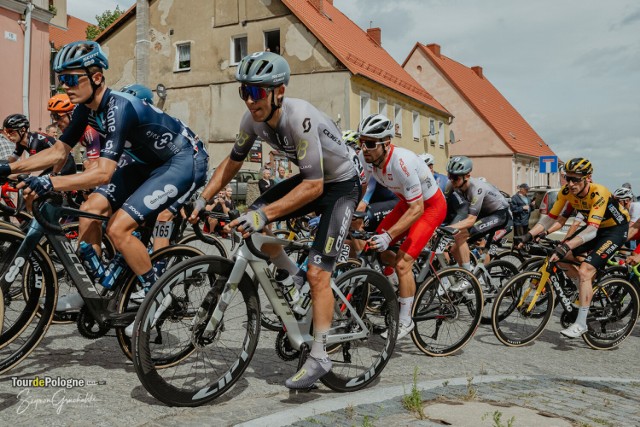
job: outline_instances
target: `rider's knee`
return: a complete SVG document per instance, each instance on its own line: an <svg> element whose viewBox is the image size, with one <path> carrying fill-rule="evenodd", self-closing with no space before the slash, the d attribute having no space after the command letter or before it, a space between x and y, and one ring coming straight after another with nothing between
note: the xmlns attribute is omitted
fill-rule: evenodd
<svg viewBox="0 0 640 427"><path fill-rule="evenodd" d="M395 267L398 275L404 275L412 272L413 260L410 261L403 258L402 258L397 261L397 262Z"/></svg>
<svg viewBox="0 0 640 427"><path fill-rule="evenodd" d="M170 221L174 218L174 216L168 209L164 209L157 217L157 221L165 222Z"/></svg>
<svg viewBox="0 0 640 427"><path fill-rule="evenodd" d="M595 275L596 271L596 268L590 264L583 262L578 269L579 276L581 280L588 280L592 279Z"/></svg>

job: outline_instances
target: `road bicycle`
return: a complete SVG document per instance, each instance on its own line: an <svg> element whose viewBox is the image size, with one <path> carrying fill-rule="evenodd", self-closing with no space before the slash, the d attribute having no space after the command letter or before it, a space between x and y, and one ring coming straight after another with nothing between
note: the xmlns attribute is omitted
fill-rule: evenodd
<svg viewBox="0 0 640 427"><path fill-rule="evenodd" d="M232 261L216 256L201 256L180 263L167 272L149 292L136 317L133 336L134 364L137 375L147 391L162 402L174 406L199 406L225 393L242 375L254 355L260 334L260 303L255 283L260 287L284 326L282 333L288 356L299 357L299 368L304 363L312 342L312 315L307 284L303 287L302 306L308 310L303 316L294 312L281 287L274 277L266 255L257 250L267 243L303 250L308 247L294 242L260 234L254 234L243 242ZM333 362L333 369L319 381L336 391L354 391L371 384L383 370L394 350L398 324L398 304L394 291L384 277L369 269L353 269L330 282L335 299L332 325L327 338L327 350ZM376 314L367 310L367 299L371 292L380 293L384 298ZM247 271L252 271L257 280L253 281ZM162 361L165 367L159 367L157 361ZM387 330L386 339L380 334Z"/></svg>
<svg viewBox="0 0 640 427"><path fill-rule="evenodd" d="M576 287L561 268L547 258L539 271L526 271L517 275L505 285L496 298L492 310L492 327L495 335L506 346L523 346L536 339L544 330L550 319L558 300L562 307L561 322L564 328L575 322L578 310L577 299L578 293ZM636 289L630 282L616 275L605 275L594 278L593 295L587 318L588 331L581 337L593 349L608 349L616 347L631 333L638 317L640 302Z"/></svg>
<svg viewBox="0 0 640 427"><path fill-rule="evenodd" d="M12 230L0 229L0 282L5 310L0 337L0 373L7 371L19 363L34 350L45 335L54 316L58 293L58 272L50 255L40 243L45 240L55 253L60 264L84 301L84 305L77 314L78 331L86 338L95 339L104 335L111 327L115 327L119 345L125 354L130 357L130 339L124 333L124 328L133 321L138 305L128 301L131 293L137 290L138 282L136 275L126 266L112 288L107 289L95 284L93 279L87 272L77 255L74 246L57 220L66 215L75 215L105 221L109 218L61 206L61 199L53 193L34 202L34 219L29 226L27 234ZM203 254L194 248L187 246L174 246L161 249L151 256L152 263L161 261L169 266L186 258ZM13 286L21 286L24 290L17 294L10 291Z"/></svg>

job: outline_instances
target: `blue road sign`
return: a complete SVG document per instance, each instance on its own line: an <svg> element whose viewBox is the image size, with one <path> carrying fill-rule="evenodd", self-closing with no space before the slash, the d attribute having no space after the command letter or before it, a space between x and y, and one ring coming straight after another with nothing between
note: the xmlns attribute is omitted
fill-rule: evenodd
<svg viewBox="0 0 640 427"><path fill-rule="evenodd" d="M539 167L540 173L558 173L558 156L539 156Z"/></svg>

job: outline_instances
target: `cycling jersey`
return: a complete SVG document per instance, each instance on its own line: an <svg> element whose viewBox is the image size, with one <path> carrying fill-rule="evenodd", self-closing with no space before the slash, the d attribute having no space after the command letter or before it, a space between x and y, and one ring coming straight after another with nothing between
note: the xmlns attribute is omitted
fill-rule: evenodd
<svg viewBox="0 0 640 427"><path fill-rule="evenodd" d="M607 188L599 184L589 183L588 192L585 197L579 197L571 194L567 185L563 186L558 193L558 197L549 214L552 219L556 220L560 214L567 217L575 210L581 213L585 216L587 224L596 228L606 228L628 223L629 219L629 214L613 197Z"/></svg>
<svg viewBox="0 0 640 427"><path fill-rule="evenodd" d="M435 172L433 174L437 184L443 193L445 192L446 186L448 182L448 177L445 175Z"/></svg>
<svg viewBox="0 0 640 427"><path fill-rule="evenodd" d="M464 191L454 190L450 181L447 185L447 189L445 193L447 194L451 191L459 191L463 198L469 202L469 214L478 217L484 217L503 209L508 209L509 205L507 201L497 188L487 182L471 177L468 181L468 188Z"/></svg>
<svg viewBox="0 0 640 427"><path fill-rule="evenodd" d="M159 109L129 94L106 89L98 109L94 111L83 104L78 105L74 110L70 123L59 140L72 147L79 142L88 125L97 130L103 142L100 152L100 157L116 161L126 152L136 162L153 166L159 166L183 150L197 151L196 142L192 135L181 121L166 114Z"/></svg>
<svg viewBox="0 0 640 427"><path fill-rule="evenodd" d="M355 176L356 172L345 143L337 126L332 120L309 103L299 99L285 98L280 109L281 115L275 130L266 123L254 121L249 110L245 113L241 121L239 133L230 156L232 160L240 162L244 161L257 138L263 139L272 147L283 152L291 161L299 167L300 173L305 180L312 180L323 179L325 183L330 183L346 181Z"/></svg>
<svg viewBox="0 0 640 427"><path fill-rule="evenodd" d="M356 172L359 178L360 184L362 185L366 184L367 180L367 175L365 169L366 162L364 160L351 146L347 146L348 153L351 160L354 165Z"/></svg>
<svg viewBox="0 0 640 427"><path fill-rule="evenodd" d="M98 159L100 155L101 146L99 133L93 128L91 126L87 126L79 143L85 148L85 154L88 160L93 160Z"/></svg>
<svg viewBox="0 0 640 427"><path fill-rule="evenodd" d="M45 149L52 147L55 143L56 139L54 137L44 134L36 132L28 132L27 137L27 143L26 147L20 143L17 143L13 155L14 157L19 158L26 150L30 156ZM70 153L65 164L60 172L61 175L67 175L76 173L75 161Z"/></svg>

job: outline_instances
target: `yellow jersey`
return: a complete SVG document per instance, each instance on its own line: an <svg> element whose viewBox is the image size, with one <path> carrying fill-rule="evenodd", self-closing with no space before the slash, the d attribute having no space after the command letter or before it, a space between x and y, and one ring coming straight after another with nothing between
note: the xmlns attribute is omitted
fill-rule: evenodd
<svg viewBox="0 0 640 427"><path fill-rule="evenodd" d="M584 197L579 197L571 194L567 185L563 186L559 191L557 199L548 215L553 219L557 219L560 214L565 217L569 217L571 213L575 210L583 214L588 225L598 228L606 228L628 223L630 218L627 210L621 206L606 187L595 183L589 183L588 192Z"/></svg>

